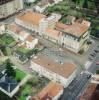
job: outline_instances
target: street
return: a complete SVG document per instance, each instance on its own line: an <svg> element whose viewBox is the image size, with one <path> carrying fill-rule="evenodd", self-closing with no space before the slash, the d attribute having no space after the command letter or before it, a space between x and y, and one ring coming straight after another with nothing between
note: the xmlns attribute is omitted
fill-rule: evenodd
<svg viewBox="0 0 99 100"><path fill-rule="evenodd" d="M89 73L85 73L78 75L74 80L68 87L64 89L64 93L61 97L60 100L77 100L78 99L79 100L79 97L82 92L83 92L90 81L91 78L88 78L88 76L90 72L91 73L95 73L96 70L98 66L96 65L96 61L99 61L99 53L94 60L92 64L87 71L89 72Z"/></svg>

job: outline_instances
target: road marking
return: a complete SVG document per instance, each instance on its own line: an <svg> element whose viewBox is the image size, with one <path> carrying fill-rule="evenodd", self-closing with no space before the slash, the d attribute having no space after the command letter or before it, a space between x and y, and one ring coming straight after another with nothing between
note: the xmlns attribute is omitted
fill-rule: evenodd
<svg viewBox="0 0 99 100"><path fill-rule="evenodd" d="M87 69L91 66L92 62L91 61L87 61L85 64L85 69Z"/></svg>

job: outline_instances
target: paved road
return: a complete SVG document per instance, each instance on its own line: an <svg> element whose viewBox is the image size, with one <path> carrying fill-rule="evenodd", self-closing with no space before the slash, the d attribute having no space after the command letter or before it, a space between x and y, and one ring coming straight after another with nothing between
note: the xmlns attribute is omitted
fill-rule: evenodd
<svg viewBox="0 0 99 100"><path fill-rule="evenodd" d="M60 100L77 100L80 94L83 92L90 81L91 78L88 78L89 73L85 73L81 74L75 78L73 82L66 88L64 89L64 93L61 97ZM95 72L97 68L96 61L99 61L99 53L94 60L92 64L89 68L88 70L90 73L94 73Z"/></svg>
<svg viewBox="0 0 99 100"><path fill-rule="evenodd" d="M95 59L91 66L92 67L89 67L88 71L94 73L95 73L95 72L98 68L99 70L98 65L96 65L96 62L99 61L99 54L98 54Z"/></svg>
<svg viewBox="0 0 99 100"><path fill-rule="evenodd" d="M88 76L87 78L88 74L86 73L87 74L83 73L85 74L80 75L77 77L76 78L64 91L64 93L60 99L61 100L76 100L76 99L80 92L83 88L85 84L89 81Z"/></svg>

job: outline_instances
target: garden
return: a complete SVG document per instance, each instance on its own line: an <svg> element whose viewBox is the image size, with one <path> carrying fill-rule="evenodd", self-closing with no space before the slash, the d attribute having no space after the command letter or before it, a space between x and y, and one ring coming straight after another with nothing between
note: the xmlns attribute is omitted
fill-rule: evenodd
<svg viewBox="0 0 99 100"><path fill-rule="evenodd" d="M20 90L16 95L19 99L20 100L27 100L25 99L29 96L34 96L38 93L48 84L49 80L43 77L42 78L38 76L35 76L34 73L32 79L28 80L28 81L25 85L20 88Z"/></svg>
<svg viewBox="0 0 99 100"><path fill-rule="evenodd" d="M17 55L19 60L23 62L26 61L28 61L26 60L31 58L33 54L37 54L39 51L40 50L35 48L33 49L29 49L25 47L19 46L21 47L16 48L15 54Z"/></svg>
<svg viewBox="0 0 99 100"><path fill-rule="evenodd" d="M22 71L16 68L17 67L13 65L13 62L12 64L8 58L3 64L2 62L2 64L6 70L5 69L5 73L6 73L8 77L10 77L18 82L19 82L24 78L25 78L26 75L27 74Z"/></svg>
<svg viewBox="0 0 99 100"><path fill-rule="evenodd" d="M4 55L7 56L11 55L13 51L12 48L14 46L15 46L17 42L15 41L13 37L12 37L8 34L4 33L6 34L0 35L0 48Z"/></svg>
<svg viewBox="0 0 99 100"><path fill-rule="evenodd" d="M6 34L4 34L1 36L0 37L0 44L2 44L2 45L11 47L15 45L16 43L15 39L8 34L4 33Z"/></svg>
<svg viewBox="0 0 99 100"><path fill-rule="evenodd" d="M26 75L27 74L22 71L18 69L15 69L16 73L15 80L20 81L24 78L25 78Z"/></svg>

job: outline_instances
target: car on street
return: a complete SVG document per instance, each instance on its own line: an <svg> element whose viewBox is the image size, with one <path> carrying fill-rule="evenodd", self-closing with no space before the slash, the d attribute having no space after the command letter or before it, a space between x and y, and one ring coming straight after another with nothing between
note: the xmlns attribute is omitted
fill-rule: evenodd
<svg viewBox="0 0 99 100"><path fill-rule="evenodd" d="M95 63L97 64L95 65L99 65L99 61Z"/></svg>
<svg viewBox="0 0 99 100"><path fill-rule="evenodd" d="M90 57L87 59L92 60L95 58Z"/></svg>
<svg viewBox="0 0 99 100"><path fill-rule="evenodd" d="M87 75L87 78L90 79L91 78L91 74Z"/></svg>
<svg viewBox="0 0 99 100"><path fill-rule="evenodd" d="M95 57L95 55L93 54L89 54L93 57Z"/></svg>
<svg viewBox="0 0 99 100"><path fill-rule="evenodd" d="M94 50L94 52L99 53L99 50Z"/></svg>

